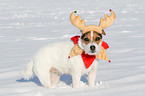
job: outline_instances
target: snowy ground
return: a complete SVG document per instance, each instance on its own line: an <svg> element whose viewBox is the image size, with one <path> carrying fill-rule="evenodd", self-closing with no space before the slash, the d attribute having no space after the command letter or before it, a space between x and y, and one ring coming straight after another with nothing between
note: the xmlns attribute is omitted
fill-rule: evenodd
<svg viewBox="0 0 145 96"><path fill-rule="evenodd" d="M145 22L145 0L0 0L0 96L65 96L128 96L145 96L145 34L144 30ZM66 75L62 76L60 81L57 87L49 89L42 87L36 76L31 80L27 81L21 78L19 71L25 68L27 64L32 57L39 48L47 44L60 41L67 41L72 36L78 33L79 30L72 25L69 20L69 16L72 11L77 10L79 15L85 19L87 25L92 24L99 24L100 17L103 17L105 13L109 14L110 7L115 12L117 17L115 23L110 27L106 29L107 36L104 36L104 40L111 46L107 51L110 59L113 60L111 64L105 61L100 61L100 62L97 74L96 87L94 88L90 88L85 84L87 83L86 76L83 76L81 84L82 88L78 89L72 89L71 86L72 81L70 76Z"/></svg>

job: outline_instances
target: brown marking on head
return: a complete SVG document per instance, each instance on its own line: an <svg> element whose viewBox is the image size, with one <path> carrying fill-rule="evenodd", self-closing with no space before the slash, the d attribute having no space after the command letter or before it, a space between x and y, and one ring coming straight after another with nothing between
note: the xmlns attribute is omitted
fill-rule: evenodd
<svg viewBox="0 0 145 96"><path fill-rule="evenodd" d="M89 32L84 33L81 38L82 40L85 44L89 44L91 41L91 31L87 31Z"/></svg>
<svg viewBox="0 0 145 96"><path fill-rule="evenodd" d="M102 40L102 34L99 33L95 31L93 31L93 38L91 35L91 31L87 31L89 32L84 33L81 38L84 44L85 42L86 46L88 44L91 42L96 42L98 45Z"/></svg>
<svg viewBox="0 0 145 96"><path fill-rule="evenodd" d="M102 34L98 33L94 31L93 32L93 42L96 42L99 46L99 44L102 40Z"/></svg>

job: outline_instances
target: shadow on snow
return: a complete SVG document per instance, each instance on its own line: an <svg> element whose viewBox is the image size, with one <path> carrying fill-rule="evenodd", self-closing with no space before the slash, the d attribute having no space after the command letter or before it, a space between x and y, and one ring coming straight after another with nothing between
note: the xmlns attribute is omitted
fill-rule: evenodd
<svg viewBox="0 0 145 96"><path fill-rule="evenodd" d="M71 85L72 83L72 76L71 76L67 74L63 74L62 76L61 74L60 81L61 81L68 85ZM26 80L23 78L16 80L18 82L33 82L39 86L42 86L38 78L38 77L35 76L29 80ZM87 75L83 75L81 78L81 81L83 81L83 83L87 83L88 85Z"/></svg>

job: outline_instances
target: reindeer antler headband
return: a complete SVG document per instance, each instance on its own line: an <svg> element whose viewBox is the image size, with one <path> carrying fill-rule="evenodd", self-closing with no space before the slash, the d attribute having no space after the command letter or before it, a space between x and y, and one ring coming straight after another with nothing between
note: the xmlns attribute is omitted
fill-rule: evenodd
<svg viewBox="0 0 145 96"><path fill-rule="evenodd" d="M84 19L80 20L80 15L76 16L75 15L76 11L71 13L70 18L71 23L76 27L82 30L83 33L90 31L95 31L101 34L103 34L103 31L102 30L112 25L115 20L116 17L114 12L111 10L110 9L111 15L112 16L109 16L105 14L105 20L102 18L101 18L99 26L94 25L90 25L86 26L85 23Z"/></svg>

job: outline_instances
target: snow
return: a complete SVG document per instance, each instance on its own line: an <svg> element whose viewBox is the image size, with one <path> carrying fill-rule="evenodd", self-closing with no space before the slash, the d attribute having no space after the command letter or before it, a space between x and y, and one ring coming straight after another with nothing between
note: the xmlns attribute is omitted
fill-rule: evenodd
<svg viewBox="0 0 145 96"><path fill-rule="evenodd" d="M144 43L145 39L144 25L145 19L144 20L145 12L145 0L1 0L0 3L0 96L65 96L118 96L145 96L145 45ZM72 81L71 76L67 75L63 75L59 83L56 87L49 89L42 87L37 77L32 78L32 79L27 81L22 78L19 74L20 70L24 69L33 56L37 50L47 44L57 42L70 40L70 37L73 36L80 31L72 25L69 20L69 16L72 11L77 10L79 15L86 20L86 25L93 24L99 24L99 19L105 15L103 14L109 14L110 7L116 14L116 19L114 24L105 30L108 35L103 37L105 41L109 44L108 55L112 62L109 64L108 62L100 60L100 62L97 73L96 84L95 88L91 88L87 86L87 75L83 76L81 80L81 88L77 89L71 88Z"/></svg>

